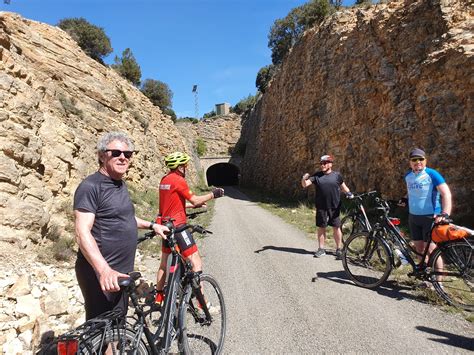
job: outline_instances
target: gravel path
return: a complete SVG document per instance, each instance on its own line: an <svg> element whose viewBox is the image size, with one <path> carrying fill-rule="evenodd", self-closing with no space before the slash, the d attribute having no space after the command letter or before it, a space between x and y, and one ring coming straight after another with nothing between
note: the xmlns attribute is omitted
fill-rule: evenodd
<svg viewBox="0 0 474 355"><path fill-rule="evenodd" d="M377 290L367 290L354 286L346 277L341 262L330 255L315 260L312 255L316 245L314 240L248 200L245 195L232 188L226 188L226 197L216 200L216 210L210 229L215 233L204 240L201 249L204 260L204 270L217 278L225 295L228 323L225 350L226 354L313 353L318 352L341 353L353 352L386 353L468 353L474 351L474 326L457 315L447 313L434 306L422 303L407 290L390 283L390 287L382 287Z"/></svg>

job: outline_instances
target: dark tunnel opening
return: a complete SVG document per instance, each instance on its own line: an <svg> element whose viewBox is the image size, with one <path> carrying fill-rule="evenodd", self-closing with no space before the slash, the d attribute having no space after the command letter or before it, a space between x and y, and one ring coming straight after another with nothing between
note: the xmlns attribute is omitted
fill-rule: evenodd
<svg viewBox="0 0 474 355"><path fill-rule="evenodd" d="M217 186L227 186L238 185L239 181L239 168L233 164L225 163L217 163L208 168L206 174L207 182L210 187L212 185Z"/></svg>

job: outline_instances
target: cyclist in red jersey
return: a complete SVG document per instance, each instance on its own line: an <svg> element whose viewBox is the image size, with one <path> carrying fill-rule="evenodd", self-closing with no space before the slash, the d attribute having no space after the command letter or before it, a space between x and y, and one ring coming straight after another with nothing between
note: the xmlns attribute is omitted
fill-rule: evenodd
<svg viewBox="0 0 474 355"><path fill-rule="evenodd" d="M202 206L208 201L212 199L224 196L224 189L220 188L214 188L210 193L198 196L191 191L185 179L187 164L190 160L190 156L185 153L179 152L175 152L165 157L165 164L171 171L161 179L159 190L159 214L156 221L158 223L164 223L170 219L174 219L173 223L178 227L186 223L186 201L190 202L189 207L197 208ZM202 271L202 261L196 244L191 233L186 230L177 235L177 242L183 256L190 261L195 272ZM162 248L162 256L159 269L157 275L157 281L155 302L160 305L163 300L163 290L165 279L167 260L171 251L164 240Z"/></svg>

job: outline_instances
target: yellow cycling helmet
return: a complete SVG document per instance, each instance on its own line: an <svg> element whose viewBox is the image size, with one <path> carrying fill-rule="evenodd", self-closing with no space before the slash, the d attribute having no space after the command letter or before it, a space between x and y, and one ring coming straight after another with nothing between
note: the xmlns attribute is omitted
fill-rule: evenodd
<svg viewBox="0 0 474 355"><path fill-rule="evenodd" d="M179 152L174 152L165 157L165 164L168 168L172 169L176 169L179 165L183 165L187 163L187 162L191 160L191 157L185 153Z"/></svg>

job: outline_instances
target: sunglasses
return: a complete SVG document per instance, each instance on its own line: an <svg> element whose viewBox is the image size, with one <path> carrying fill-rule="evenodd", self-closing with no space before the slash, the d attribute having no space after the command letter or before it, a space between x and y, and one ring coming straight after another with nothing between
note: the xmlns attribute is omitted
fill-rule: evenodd
<svg viewBox="0 0 474 355"><path fill-rule="evenodd" d="M421 157L419 158L411 158L410 161L415 163L416 162L420 162L425 160L426 159Z"/></svg>
<svg viewBox="0 0 474 355"><path fill-rule="evenodd" d="M134 152L132 151L123 151L116 149L106 149L105 152L111 152L111 156L117 158L115 157L120 157L123 152L124 157L128 159L130 159L132 156Z"/></svg>
<svg viewBox="0 0 474 355"><path fill-rule="evenodd" d="M320 165L324 165L332 163L331 161L322 161L321 160Z"/></svg>

